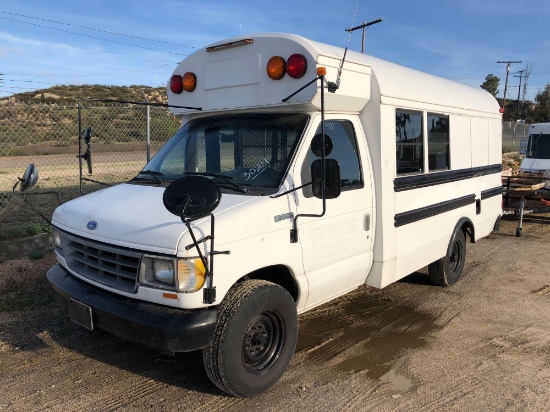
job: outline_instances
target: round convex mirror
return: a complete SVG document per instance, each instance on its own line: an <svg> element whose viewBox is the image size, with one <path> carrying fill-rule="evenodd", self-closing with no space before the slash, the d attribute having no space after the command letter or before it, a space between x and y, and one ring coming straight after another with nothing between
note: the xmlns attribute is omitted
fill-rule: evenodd
<svg viewBox="0 0 550 412"><path fill-rule="evenodd" d="M20 179L20 191L22 192L30 188L31 188L37 183L38 179L38 170L35 166L34 164L29 164L24 173L23 178Z"/></svg>
<svg viewBox="0 0 550 412"><path fill-rule="evenodd" d="M319 133L314 136L311 142L311 149L314 154L318 157L322 157L322 149L323 135ZM325 156L328 156L331 152L333 148L333 143L331 138L325 133Z"/></svg>
<svg viewBox="0 0 550 412"><path fill-rule="evenodd" d="M164 205L169 212L178 216L182 216L187 219L194 219L208 214L216 208L221 199L221 193L219 188L214 182L207 178L202 176L186 176L171 183L166 189L163 196L163 201Z"/></svg>

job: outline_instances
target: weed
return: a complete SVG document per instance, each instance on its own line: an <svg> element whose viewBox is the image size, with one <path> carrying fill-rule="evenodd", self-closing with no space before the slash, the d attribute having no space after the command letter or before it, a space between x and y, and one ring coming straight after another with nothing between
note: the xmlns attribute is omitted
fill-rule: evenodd
<svg viewBox="0 0 550 412"><path fill-rule="evenodd" d="M29 251L27 255L30 259L35 260L40 260L44 258L44 252L40 250L31 250L33 251Z"/></svg>
<svg viewBox="0 0 550 412"><path fill-rule="evenodd" d="M31 224L25 226L8 229L0 233L0 241L22 238L50 232L50 225L45 222L39 222Z"/></svg>

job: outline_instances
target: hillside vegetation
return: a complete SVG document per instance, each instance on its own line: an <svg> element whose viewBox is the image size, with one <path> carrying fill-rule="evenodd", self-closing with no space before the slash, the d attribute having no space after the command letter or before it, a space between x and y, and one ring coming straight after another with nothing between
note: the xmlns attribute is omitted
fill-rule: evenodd
<svg viewBox="0 0 550 412"><path fill-rule="evenodd" d="M19 93L6 97L0 99L0 104L9 102L24 103L28 104L35 103L43 103L65 105L71 105L76 104L81 99L103 99L133 101L144 102L144 92L149 102L160 103L167 103L166 89L162 87L153 88L148 86L133 85L129 86L82 85L59 85L44 89L39 89L34 91Z"/></svg>

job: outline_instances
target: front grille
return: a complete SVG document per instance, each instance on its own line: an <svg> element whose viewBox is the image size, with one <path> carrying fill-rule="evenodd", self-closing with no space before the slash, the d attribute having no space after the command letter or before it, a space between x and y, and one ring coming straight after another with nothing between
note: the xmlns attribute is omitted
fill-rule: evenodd
<svg viewBox="0 0 550 412"><path fill-rule="evenodd" d="M69 268L76 273L92 280L114 288L129 292L135 292L137 288L137 282L141 253L136 251L77 237L61 231L61 236L63 255Z"/></svg>

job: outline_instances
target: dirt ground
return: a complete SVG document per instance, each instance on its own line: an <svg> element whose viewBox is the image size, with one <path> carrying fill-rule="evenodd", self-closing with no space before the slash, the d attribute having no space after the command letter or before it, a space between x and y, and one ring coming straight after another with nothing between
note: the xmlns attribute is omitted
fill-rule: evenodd
<svg viewBox="0 0 550 412"><path fill-rule="evenodd" d="M469 246L465 271L459 283L450 288L432 287L424 270L381 290L365 287L300 316L300 333L297 350L289 369L280 382L268 392L254 399L239 399L226 396L210 383L203 369L200 351L170 357L134 345L100 331L88 332L70 321L67 314L45 294L43 274L55 259L50 252L41 260L18 259L0 263L0 411L105 411L109 410L202 411L332 411L337 410L370 411L537 411L550 410L550 274L547 267L550 245L550 215L527 215L522 238L515 237L516 220L504 221L500 232Z"/></svg>

